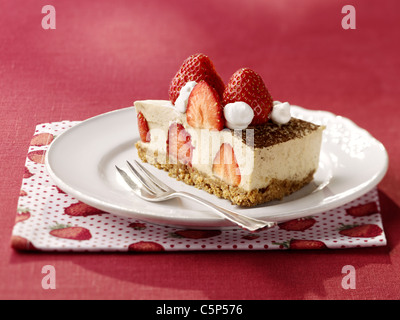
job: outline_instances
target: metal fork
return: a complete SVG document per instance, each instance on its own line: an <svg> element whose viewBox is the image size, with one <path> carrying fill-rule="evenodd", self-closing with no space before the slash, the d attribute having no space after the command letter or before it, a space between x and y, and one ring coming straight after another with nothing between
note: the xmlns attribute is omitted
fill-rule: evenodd
<svg viewBox="0 0 400 320"><path fill-rule="evenodd" d="M142 165L138 161L134 160L138 170L127 160L127 164L133 175L133 179L123 170L116 166L115 166L119 173L136 195L145 200L155 202L165 201L177 197L182 197L190 199L209 207L221 216L243 228L252 232L260 229L272 227L276 225L276 222L269 222L255 219L221 207L214 204L195 195L182 191L176 191L168 186L157 178Z"/></svg>

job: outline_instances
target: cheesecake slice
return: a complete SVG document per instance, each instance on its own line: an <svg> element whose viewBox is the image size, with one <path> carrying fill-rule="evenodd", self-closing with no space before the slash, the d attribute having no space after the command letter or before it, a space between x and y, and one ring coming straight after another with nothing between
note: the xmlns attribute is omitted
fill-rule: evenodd
<svg viewBox="0 0 400 320"><path fill-rule="evenodd" d="M191 127L187 122L185 114L180 112L167 100L146 100L134 102L136 111L140 118L146 119L148 129L147 140L141 140L136 143L138 154L141 160L169 172L170 176L220 197L230 200L235 205L250 207L273 200L280 199L298 190L312 181L314 174L318 167L323 127L292 117L287 124L281 125L271 122L238 130L225 128L221 131L195 128Z"/></svg>
<svg viewBox="0 0 400 320"><path fill-rule="evenodd" d="M250 207L285 197L311 182L318 167L323 128L325 127L291 117L289 102L281 103L273 100L260 75L249 68L242 68L236 71L225 85L208 56L201 54L196 54L187 58L171 81L169 92L169 100L144 100L135 102L140 140L135 144L140 159L168 172L172 177L222 198L228 199L232 204Z"/></svg>

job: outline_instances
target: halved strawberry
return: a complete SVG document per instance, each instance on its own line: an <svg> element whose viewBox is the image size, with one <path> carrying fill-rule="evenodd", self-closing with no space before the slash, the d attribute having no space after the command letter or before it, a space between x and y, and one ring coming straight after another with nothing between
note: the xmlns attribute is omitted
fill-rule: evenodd
<svg viewBox="0 0 400 320"><path fill-rule="evenodd" d="M254 118L250 125L259 125L267 122L273 106L273 100L265 85L264 81L258 73L248 68L241 68L233 74L225 88L223 96L223 103L224 105L235 102L240 101L247 103L254 111Z"/></svg>
<svg viewBox="0 0 400 320"><path fill-rule="evenodd" d="M143 115L142 112L138 112L137 116L138 126L139 131L142 143L143 142L150 142L151 138L150 139L150 134L148 125L147 121Z"/></svg>
<svg viewBox="0 0 400 320"><path fill-rule="evenodd" d="M223 94L224 88L224 84L221 78L216 71L214 66L212 62L209 57L201 53L199 53L190 56L185 60L180 68L172 80L170 85L169 92L169 99L174 105L176 100L179 95L181 89L188 81L192 81L201 82L199 81L204 80L209 84L216 90L221 100Z"/></svg>
<svg viewBox="0 0 400 320"><path fill-rule="evenodd" d="M237 186L240 184L241 178L240 170L234 154L234 151L231 145L227 143L223 143L221 146L214 159L213 164L212 170L214 174L230 185Z"/></svg>
<svg viewBox="0 0 400 320"><path fill-rule="evenodd" d="M182 124L176 123L172 123L169 128L168 132L167 145L167 153L171 161L177 160L184 164L191 165L193 150L194 148L191 143L191 137L189 133L185 129Z"/></svg>
<svg viewBox="0 0 400 320"><path fill-rule="evenodd" d="M206 81L200 81L193 89L189 97L186 113L188 124L194 128L205 129L214 129L219 131L223 129L225 125L225 120L223 114L223 107L220 99L215 89L210 86Z"/></svg>
<svg viewBox="0 0 400 320"><path fill-rule="evenodd" d="M321 241L317 240L311 240L295 239L291 239L289 244L289 248L291 249L300 250L314 249L312 250L319 249L327 249L327 247L325 243Z"/></svg>

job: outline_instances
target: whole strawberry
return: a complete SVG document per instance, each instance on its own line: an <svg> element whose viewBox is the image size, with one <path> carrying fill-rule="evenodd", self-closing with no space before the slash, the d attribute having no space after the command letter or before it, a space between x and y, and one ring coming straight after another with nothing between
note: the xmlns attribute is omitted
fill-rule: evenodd
<svg viewBox="0 0 400 320"><path fill-rule="evenodd" d="M161 245L158 243L150 241L141 241L139 242L133 243L128 246L128 251L131 252L152 252L165 251L165 248Z"/></svg>
<svg viewBox="0 0 400 320"><path fill-rule="evenodd" d="M316 222L316 220L311 217L309 217L305 218L295 219L283 222L278 224L279 228L288 231L304 231L312 227Z"/></svg>
<svg viewBox="0 0 400 320"><path fill-rule="evenodd" d="M44 164L45 162L45 156L46 150L33 150L27 154L28 159L38 164Z"/></svg>
<svg viewBox="0 0 400 320"><path fill-rule="evenodd" d="M201 239L208 238L221 235L221 231L219 230L197 230L185 229L187 230L182 230L174 231L176 232L169 234L174 238L178 238L197 239Z"/></svg>
<svg viewBox="0 0 400 320"><path fill-rule="evenodd" d="M103 211L88 205L82 202L78 202L72 204L64 209L64 213L71 216L82 216L84 217L92 215L100 215L106 213Z"/></svg>
<svg viewBox="0 0 400 320"><path fill-rule="evenodd" d="M358 224L350 225L346 225L342 224L342 225L339 229L339 233L342 235L350 237L365 238L380 236L383 232L383 231L378 225L374 224L370 224L356 225Z"/></svg>
<svg viewBox="0 0 400 320"><path fill-rule="evenodd" d="M346 213L354 217L359 217L371 215L379 212L376 202L370 202L368 203L356 206L346 209Z"/></svg>
<svg viewBox="0 0 400 320"><path fill-rule="evenodd" d="M43 146L48 145L53 141L54 137L54 135L50 133L40 133L33 136L30 143L30 146Z"/></svg>
<svg viewBox="0 0 400 320"><path fill-rule="evenodd" d="M19 236L13 235L12 234L11 241L11 245L14 249L18 250L27 251L37 251L38 249L34 247L34 245L27 239Z"/></svg>
<svg viewBox="0 0 400 320"><path fill-rule="evenodd" d="M29 219L31 215L29 209L21 208L19 208L18 207L17 212L15 223L21 222L26 220Z"/></svg>
<svg viewBox="0 0 400 320"><path fill-rule="evenodd" d="M327 249L327 247L324 242L317 240L311 240L295 239L291 239L289 244L289 248L292 249L296 250L317 249Z"/></svg>
<svg viewBox="0 0 400 320"><path fill-rule="evenodd" d="M27 179L33 176L33 175L25 165L23 178L26 179Z"/></svg>
<svg viewBox="0 0 400 320"><path fill-rule="evenodd" d="M80 241L83 240L89 240L93 237L92 236L90 232L87 228L76 226L76 227L68 225L59 224L57 223L56 225L51 227L50 235L60 238Z"/></svg>
<svg viewBox="0 0 400 320"><path fill-rule="evenodd" d="M209 57L202 53L198 53L190 56L185 60L180 68L172 80L170 85L169 92L169 100L174 104L179 95L181 89L187 82L192 81L200 82L202 80L206 81L208 84L216 90L221 100L224 90L224 83L223 81L216 71L214 66L212 62Z"/></svg>
<svg viewBox="0 0 400 320"><path fill-rule="evenodd" d="M273 244L278 245L282 248L297 250L318 249L327 249L327 248L326 244L322 241L318 240L298 239L292 239L285 241L282 243L275 243Z"/></svg>
<svg viewBox="0 0 400 320"><path fill-rule="evenodd" d="M267 122L273 106L273 100L265 85L264 81L258 73L248 68L242 68L235 72L230 79L225 88L223 95L223 105L240 101L247 103L254 111L254 117L250 125L259 125Z"/></svg>

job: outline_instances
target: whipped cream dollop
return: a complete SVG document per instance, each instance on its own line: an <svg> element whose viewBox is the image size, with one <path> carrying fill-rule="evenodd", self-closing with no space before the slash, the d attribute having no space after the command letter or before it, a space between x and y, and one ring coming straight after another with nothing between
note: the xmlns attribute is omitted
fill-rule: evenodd
<svg viewBox="0 0 400 320"><path fill-rule="evenodd" d="M279 101L274 101L273 104L273 108L270 117L273 122L280 125L285 124L289 122L291 118L290 105L287 101L283 103Z"/></svg>
<svg viewBox="0 0 400 320"><path fill-rule="evenodd" d="M226 122L226 126L231 129L246 129L252 121L254 117L254 112L252 108L248 104L244 102L238 101L239 102L230 103L226 104L224 108L224 114Z"/></svg>
<svg viewBox="0 0 400 320"><path fill-rule="evenodd" d="M178 97L175 102L175 106L178 111L182 113L185 113L187 108L188 100L189 97L191 92L196 85L198 83L194 81L189 81L181 88L180 93Z"/></svg>

